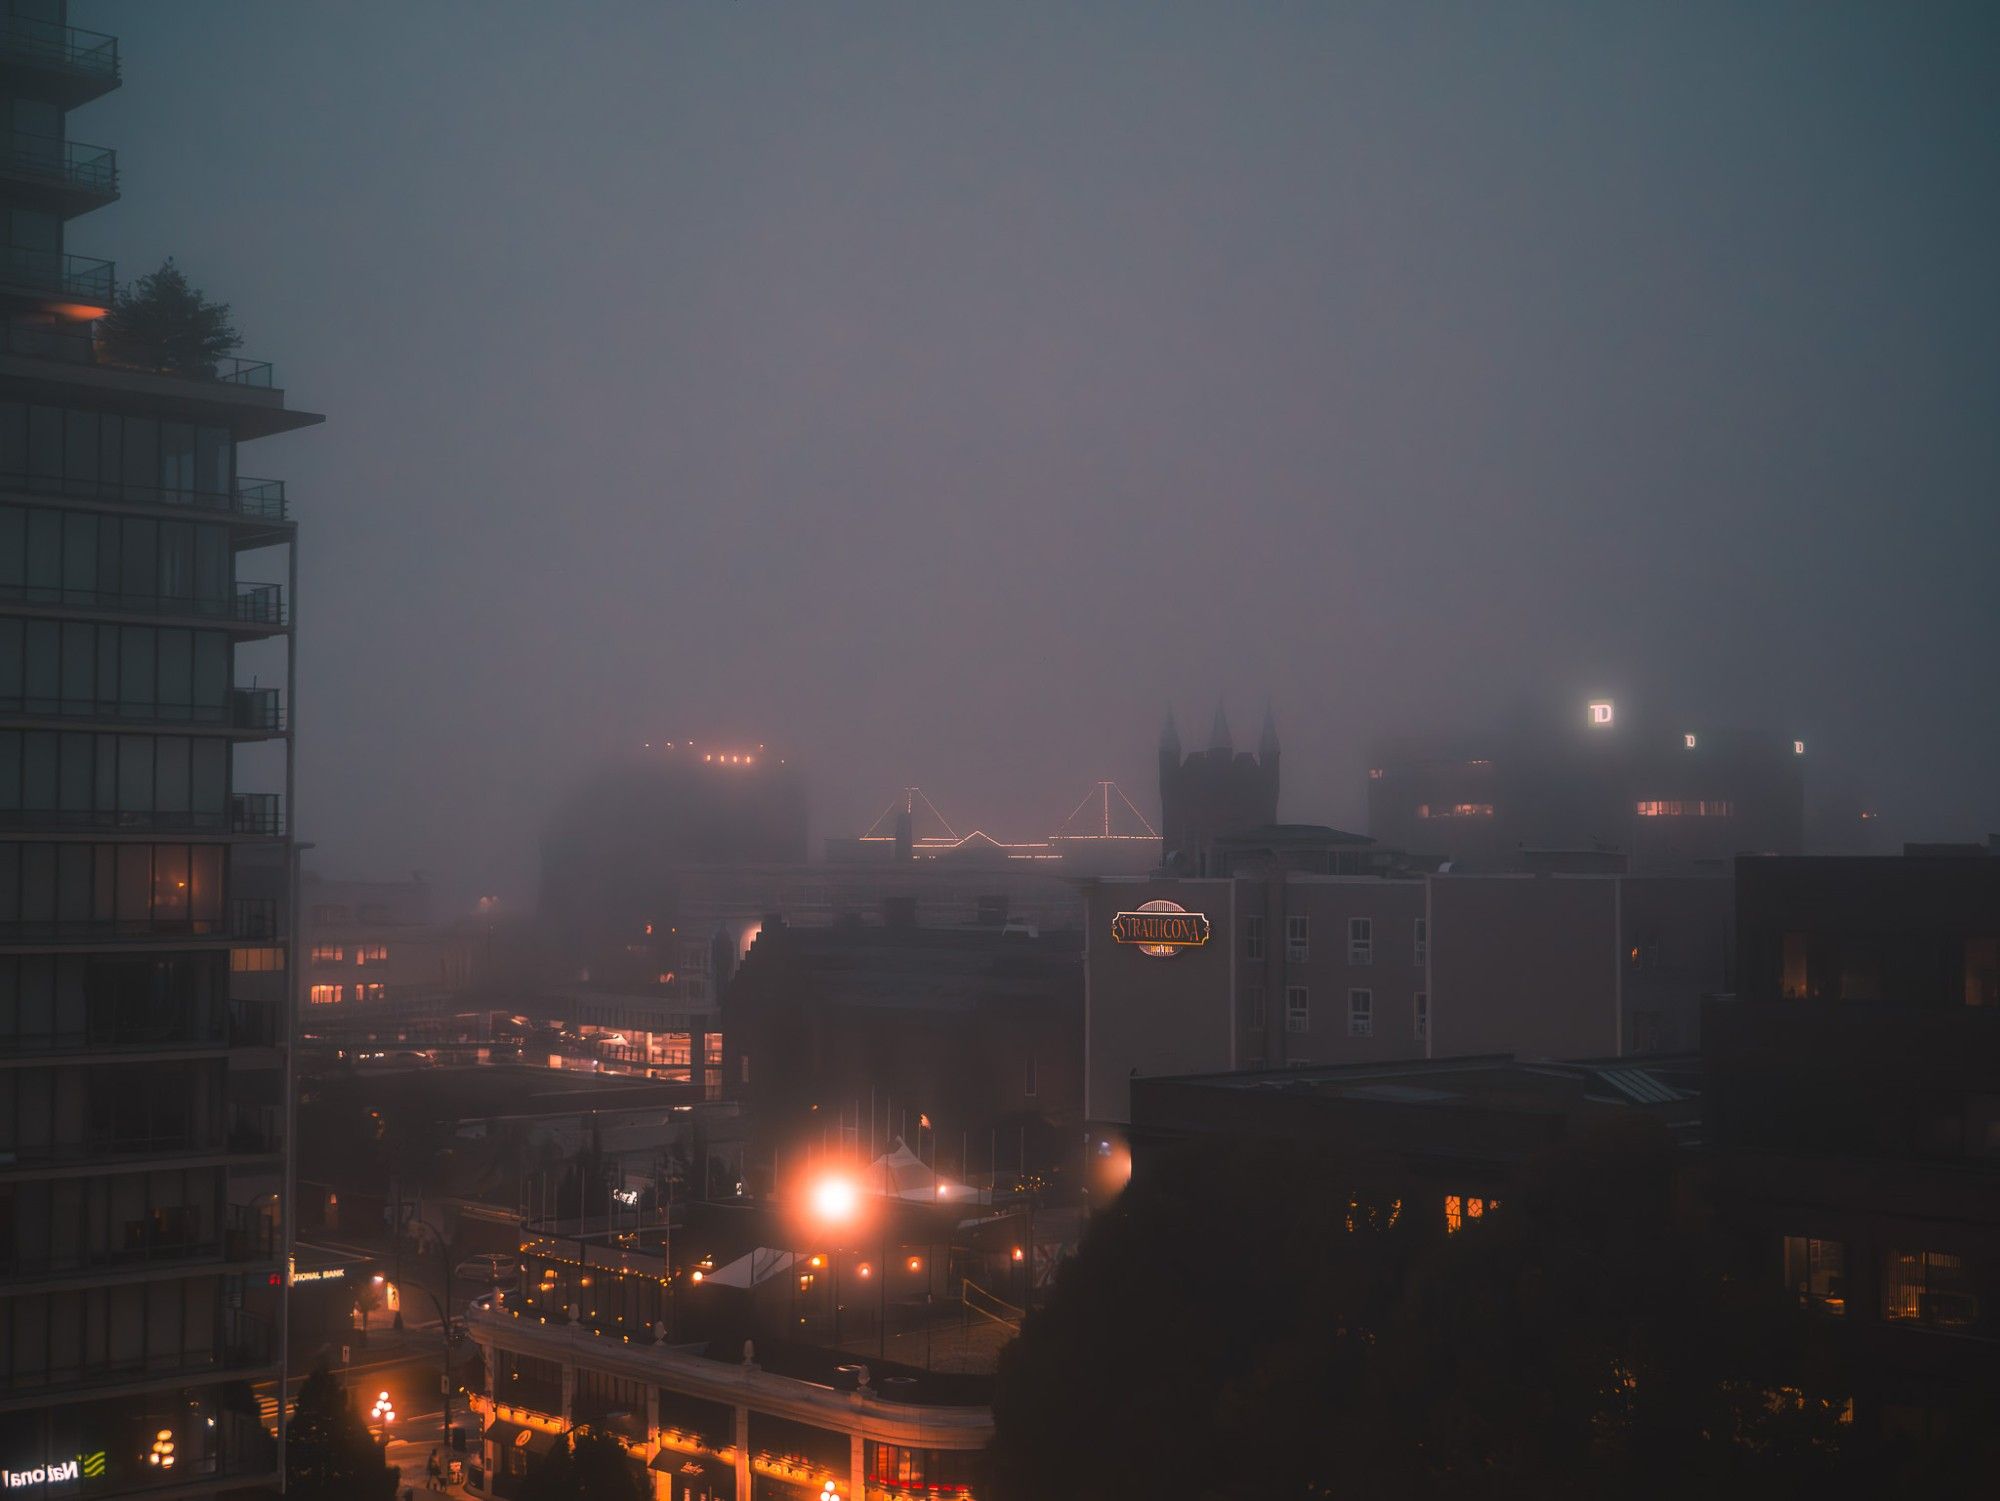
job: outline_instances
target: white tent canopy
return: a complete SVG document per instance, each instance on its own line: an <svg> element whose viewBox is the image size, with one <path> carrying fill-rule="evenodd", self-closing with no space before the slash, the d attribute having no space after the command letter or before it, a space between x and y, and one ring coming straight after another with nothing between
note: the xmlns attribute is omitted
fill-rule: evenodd
<svg viewBox="0 0 2000 1501"><path fill-rule="evenodd" d="M937 1173L898 1137L893 1148L875 1159L864 1173L862 1184L864 1192L908 1202L956 1205L985 1202L990 1195Z"/></svg>

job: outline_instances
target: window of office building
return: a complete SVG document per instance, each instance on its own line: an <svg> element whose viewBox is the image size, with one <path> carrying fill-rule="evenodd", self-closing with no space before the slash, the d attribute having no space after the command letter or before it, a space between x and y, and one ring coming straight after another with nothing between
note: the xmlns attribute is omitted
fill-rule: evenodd
<svg viewBox="0 0 2000 1501"><path fill-rule="evenodd" d="M1289 962L1306 962L1309 958L1309 918L1305 915L1291 915L1286 917L1286 957Z"/></svg>
<svg viewBox="0 0 2000 1501"><path fill-rule="evenodd" d="M240 973L277 972L286 969L285 950L281 947L233 948L230 957L230 970Z"/></svg>
<svg viewBox="0 0 2000 1501"><path fill-rule="evenodd" d="M1265 958L1265 919L1260 915L1253 915L1246 918L1245 927L1246 951L1246 959L1252 962L1262 962Z"/></svg>
<svg viewBox="0 0 2000 1501"><path fill-rule="evenodd" d="M1844 1246L1841 1242L1801 1236L1785 1236L1783 1240L1784 1271L1787 1283L1803 1308L1835 1316L1844 1315L1846 1307L1845 1288Z"/></svg>
<svg viewBox="0 0 2000 1501"><path fill-rule="evenodd" d="M229 823L229 748L223 740L191 736L0 730L0 825L22 828L125 828L222 829Z"/></svg>
<svg viewBox="0 0 2000 1501"><path fill-rule="evenodd" d="M58 510L54 508L0 504L0 597L35 603L228 617L233 614L233 560L226 528L218 524Z"/></svg>
<svg viewBox="0 0 2000 1501"><path fill-rule="evenodd" d="M1348 1028L1350 1037L1367 1037L1373 1035L1372 991L1365 989L1351 989L1348 994Z"/></svg>
<svg viewBox="0 0 2000 1501"><path fill-rule="evenodd" d="M387 945L378 944L366 944L357 946L355 958L356 965L362 965L386 963L389 956Z"/></svg>
<svg viewBox="0 0 2000 1501"><path fill-rule="evenodd" d="M336 984L312 984L309 989L309 1002L314 1005L337 1004L343 1000L343 986Z"/></svg>
<svg viewBox="0 0 2000 1501"><path fill-rule="evenodd" d="M0 711L63 717L115 718L136 721L164 720L206 724L228 723L231 712L231 656L228 636L222 631L70 621L0 619Z"/></svg>
<svg viewBox="0 0 2000 1501"><path fill-rule="evenodd" d="M1978 1324L1980 1309L1977 1293L1962 1257L1939 1251L1889 1251L1884 1260L1882 1310L1884 1319L1948 1330L1967 1330Z"/></svg>
<svg viewBox="0 0 2000 1501"><path fill-rule="evenodd" d="M1309 1031L1310 1019L1308 989L1302 986L1288 986L1286 990L1286 1030L1291 1033L1303 1033Z"/></svg>
<svg viewBox="0 0 2000 1501"><path fill-rule="evenodd" d="M1372 919L1365 917L1355 917L1348 921L1348 960L1351 965L1372 965Z"/></svg>
<svg viewBox="0 0 2000 1501"><path fill-rule="evenodd" d="M88 935L97 932L202 934L223 930L225 849L220 845L0 842L0 930Z"/></svg>
<svg viewBox="0 0 2000 1501"><path fill-rule="evenodd" d="M1264 988L1261 983L1251 983L1246 988L1246 1001L1249 1027L1260 1029L1265 1026L1265 999Z"/></svg>
<svg viewBox="0 0 2000 1501"><path fill-rule="evenodd" d="M386 999L386 984L378 982L372 983L358 983L353 986L353 999L358 1002L378 1002Z"/></svg>
<svg viewBox="0 0 2000 1501"><path fill-rule="evenodd" d="M320 944L311 946L310 957L311 964L319 965L336 964L344 962L345 954L345 946Z"/></svg>

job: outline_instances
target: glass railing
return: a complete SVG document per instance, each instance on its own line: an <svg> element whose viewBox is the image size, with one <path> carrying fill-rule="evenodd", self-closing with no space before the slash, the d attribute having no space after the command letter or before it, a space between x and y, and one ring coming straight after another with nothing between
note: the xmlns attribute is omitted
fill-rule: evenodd
<svg viewBox="0 0 2000 1501"><path fill-rule="evenodd" d="M85 479L0 471L0 489L23 493L172 506L235 514L260 520L285 521L288 517L285 481L240 477L228 493L187 486L157 486L136 484L114 479Z"/></svg>
<svg viewBox="0 0 2000 1501"><path fill-rule="evenodd" d="M0 282L37 289L108 307L113 299L115 287L115 269L113 261L13 246L0 247Z"/></svg>
<svg viewBox="0 0 2000 1501"><path fill-rule="evenodd" d="M279 690L274 688L233 688L229 702L222 704L131 703L90 698L75 699L0 693L0 717L70 720L165 727L210 726L257 732L281 732L285 727L285 713Z"/></svg>
<svg viewBox="0 0 2000 1501"><path fill-rule="evenodd" d="M128 943L141 946L165 942L204 940L218 943L267 941L277 935L277 904L272 898L240 898L231 900L227 917L157 917L150 919L72 918L0 920L0 946L34 946L69 943Z"/></svg>
<svg viewBox="0 0 2000 1501"><path fill-rule="evenodd" d="M229 596L192 596L128 593L44 585L0 585L0 600L29 604L112 612L227 620L248 625L284 627L287 616L281 585L239 581Z"/></svg>
<svg viewBox="0 0 2000 1501"><path fill-rule="evenodd" d="M73 186L90 193L115 196L117 192L117 161L114 149L57 138L10 132L0 135L0 171Z"/></svg>
<svg viewBox="0 0 2000 1501"><path fill-rule="evenodd" d="M5 353L17 355L258 388L273 388L274 380L271 363L228 356L207 359L163 347L114 342L99 338L96 331L52 324L13 323L6 325Z"/></svg>
<svg viewBox="0 0 2000 1501"><path fill-rule="evenodd" d="M0 17L0 56L42 67L59 69L104 79L117 79L121 73L117 38L110 35L17 16Z"/></svg>
<svg viewBox="0 0 2000 1501"><path fill-rule="evenodd" d="M0 1053L66 1051L88 1048L130 1051L212 1048L234 1039L223 1030L223 1016L210 1008L159 1003L145 1009L117 1007L107 1001L92 1007L88 1001L82 1023L57 1030L52 1018L44 1031L25 1026L0 1034ZM230 1022L233 1030L233 1007L240 1003L231 1002Z"/></svg>

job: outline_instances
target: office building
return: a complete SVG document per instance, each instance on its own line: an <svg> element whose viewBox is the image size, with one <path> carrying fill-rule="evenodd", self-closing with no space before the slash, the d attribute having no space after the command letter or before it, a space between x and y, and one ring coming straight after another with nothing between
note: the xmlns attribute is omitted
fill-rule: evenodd
<svg viewBox="0 0 2000 1501"><path fill-rule="evenodd" d="M120 84L117 40L69 27L61 0L14 1L0 17L0 229L0 797L0 1465L10 1494L208 1496L276 1480L279 1452L246 1393L283 1372L290 993L294 527L281 481L248 478L238 463L240 445L321 420L288 408L267 364L114 342L99 324L116 286L111 263L71 253L71 221L119 196L116 152L71 138L69 113Z"/></svg>
<svg viewBox="0 0 2000 1501"><path fill-rule="evenodd" d="M1369 835L1429 867L1502 871L1528 868L1550 850L1617 853L1633 873L1679 873L1698 869L1723 870L1739 853L1800 854L1805 849L1804 742L1786 733L1744 731L1712 726L1700 718L1651 715L1609 698L1578 705L1571 721L1445 740L1400 743L1376 751L1368 780Z"/></svg>

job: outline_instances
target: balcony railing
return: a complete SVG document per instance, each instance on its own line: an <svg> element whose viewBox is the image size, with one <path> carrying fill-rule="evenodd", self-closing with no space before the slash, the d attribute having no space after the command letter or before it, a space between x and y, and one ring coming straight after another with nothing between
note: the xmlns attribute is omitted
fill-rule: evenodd
<svg viewBox="0 0 2000 1501"><path fill-rule="evenodd" d="M284 706L278 688L233 689L227 704L139 703L0 694L0 716L104 722L135 726L196 726L225 727L249 731L278 732L285 728Z"/></svg>
<svg viewBox="0 0 2000 1501"><path fill-rule="evenodd" d="M96 194L113 195L117 194L117 161L114 149L56 138L12 132L0 136L0 171L55 182Z"/></svg>
<svg viewBox="0 0 2000 1501"><path fill-rule="evenodd" d="M0 600L98 611L229 620L248 625L283 627L288 619L282 585L238 581L230 594L204 596L123 593L89 588L69 588L40 584L0 586Z"/></svg>
<svg viewBox="0 0 2000 1501"><path fill-rule="evenodd" d="M246 730L280 732L285 728L284 708L276 688L236 688L231 691L230 727Z"/></svg>
<svg viewBox="0 0 2000 1501"><path fill-rule="evenodd" d="M231 796L230 831L239 834L277 837L284 832L281 793L242 793Z"/></svg>
<svg viewBox="0 0 2000 1501"><path fill-rule="evenodd" d="M113 479L61 478L0 470L0 489L26 494L42 494L137 504L160 505L238 515L257 520L283 522L289 518L284 481L239 477L232 491L225 493L186 487L167 487L132 484Z"/></svg>
<svg viewBox="0 0 2000 1501"><path fill-rule="evenodd" d="M105 307L112 303L115 287L115 269L113 261L9 246L0 249L0 283L24 286Z"/></svg>
<svg viewBox="0 0 2000 1501"><path fill-rule="evenodd" d="M121 1159L220 1155L270 1156L281 1150L281 1113L273 1106L229 1106L221 1126L202 1132L189 1129L174 1133L151 1129L127 1135L108 1129L89 1132L78 1139L15 1144L0 1150L0 1167L43 1167Z"/></svg>
<svg viewBox="0 0 2000 1501"><path fill-rule="evenodd" d="M139 945L194 940L218 942L264 942L277 936L277 902L271 898L232 898L227 917L161 917L148 920L78 919L36 919L0 921L0 946L16 947L74 943L111 943Z"/></svg>
<svg viewBox="0 0 2000 1501"><path fill-rule="evenodd" d="M13 16L0 18L0 57L114 81L120 74L118 43L115 36L23 17Z"/></svg>
<svg viewBox="0 0 2000 1501"><path fill-rule="evenodd" d="M133 810L0 808L0 830L34 832L47 831L70 832L85 831L189 834L235 832L234 810L227 814L219 810Z"/></svg>
<svg viewBox="0 0 2000 1501"><path fill-rule="evenodd" d="M31 1030L32 1022L0 1035L0 1053L67 1051L88 1048L110 1050L187 1049L210 1048L234 1041L233 1032L225 1034L221 1010L205 1005L151 1002L142 1008L86 997L81 1026L72 1022L58 1029L55 1017L44 1022L45 1030Z"/></svg>
<svg viewBox="0 0 2000 1501"><path fill-rule="evenodd" d="M193 363L164 348L112 343L99 339L95 325L83 330L50 324L13 323L6 326L5 353L64 362L151 373L186 379L260 388L274 387L273 369L269 362L244 360L233 356Z"/></svg>

